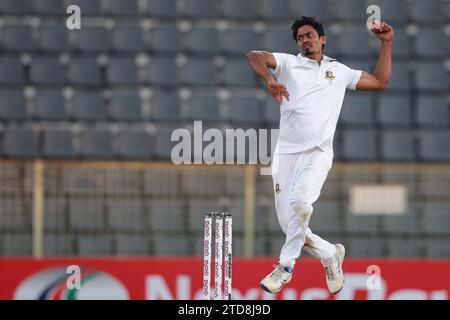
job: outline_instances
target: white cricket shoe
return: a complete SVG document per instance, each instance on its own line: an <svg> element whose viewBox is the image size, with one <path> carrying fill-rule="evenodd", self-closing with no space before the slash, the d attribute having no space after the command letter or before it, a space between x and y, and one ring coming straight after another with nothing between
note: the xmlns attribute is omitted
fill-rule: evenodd
<svg viewBox="0 0 450 320"><path fill-rule="evenodd" d="M276 293L280 291L284 285L291 281L292 277L293 268L285 267L281 265L274 265L275 269L260 282L260 287L264 290L270 293Z"/></svg>
<svg viewBox="0 0 450 320"><path fill-rule="evenodd" d="M329 291L333 294L337 294L343 288L345 279L344 273L342 267L343 262L345 254L345 247L341 244L336 244L336 255L329 264L324 266L326 274L326 280Z"/></svg>

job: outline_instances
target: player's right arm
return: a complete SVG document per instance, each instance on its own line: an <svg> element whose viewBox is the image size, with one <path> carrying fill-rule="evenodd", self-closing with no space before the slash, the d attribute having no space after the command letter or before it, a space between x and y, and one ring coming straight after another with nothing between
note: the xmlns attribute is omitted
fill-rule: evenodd
<svg viewBox="0 0 450 320"><path fill-rule="evenodd" d="M266 84L269 91L279 105L280 103L281 105L283 96L289 101L289 94L285 86L277 82L274 78L272 74L269 69L275 69L277 65L276 60L273 54L265 51L252 51L247 54L248 61L253 71L257 74L263 79Z"/></svg>

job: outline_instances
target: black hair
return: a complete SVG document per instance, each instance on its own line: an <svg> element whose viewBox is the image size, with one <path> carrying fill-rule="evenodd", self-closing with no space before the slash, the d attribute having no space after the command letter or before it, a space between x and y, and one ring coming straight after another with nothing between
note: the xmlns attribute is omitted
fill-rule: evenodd
<svg viewBox="0 0 450 320"><path fill-rule="evenodd" d="M319 36L325 36L324 28L323 27L322 23L318 21L315 17L307 16L302 16L300 20L295 20L291 27L293 34L294 41L297 42L297 32L299 28L305 25L309 25L313 27L317 32ZM324 44L323 47L321 48L324 48Z"/></svg>

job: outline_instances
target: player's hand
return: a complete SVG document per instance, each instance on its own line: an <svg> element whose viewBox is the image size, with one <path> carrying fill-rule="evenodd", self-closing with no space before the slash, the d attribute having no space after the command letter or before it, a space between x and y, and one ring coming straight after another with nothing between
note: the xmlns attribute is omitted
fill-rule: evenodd
<svg viewBox="0 0 450 320"><path fill-rule="evenodd" d="M381 23L377 24L374 19L374 21L372 21L372 26L371 30L375 35L376 37L382 41L392 41L393 39L394 34L394 30L392 26L388 25L386 22L382 21Z"/></svg>
<svg viewBox="0 0 450 320"><path fill-rule="evenodd" d="M267 82L267 86L269 91L279 105L281 105L283 97L285 97L289 102L289 94L285 86L272 79Z"/></svg>

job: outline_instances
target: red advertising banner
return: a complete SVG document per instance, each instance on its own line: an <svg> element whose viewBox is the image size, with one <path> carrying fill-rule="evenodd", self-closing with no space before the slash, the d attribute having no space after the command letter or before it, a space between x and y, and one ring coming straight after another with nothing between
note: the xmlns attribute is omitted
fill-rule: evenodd
<svg viewBox="0 0 450 320"><path fill-rule="evenodd" d="M202 299L202 258L87 258L40 259L18 258L0 258L0 299L54 299L58 300L77 299L138 299L143 300L174 299L179 300ZM255 259L242 259L236 258L233 262L233 299L264 300L281 299L337 299L341 300L366 299L376 300L393 299L421 299L448 300L450 289L450 260L417 260L345 259L344 268L346 276L345 286L338 295L330 295L326 287L324 270L318 260L302 259L298 261L292 281L278 294L269 294L259 288L259 281L272 270L275 260L267 258Z"/></svg>

